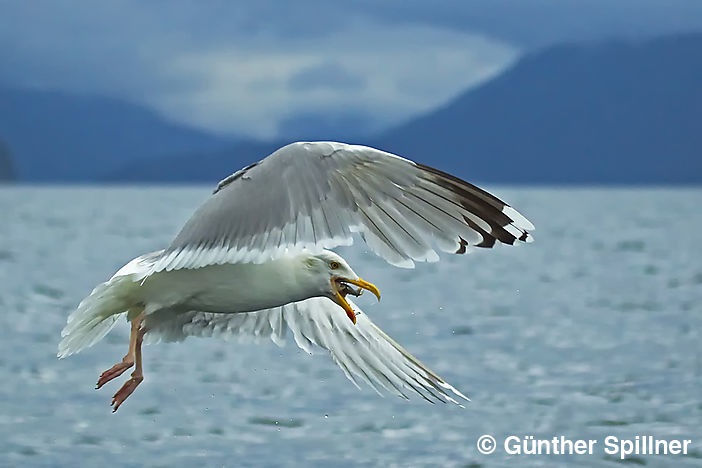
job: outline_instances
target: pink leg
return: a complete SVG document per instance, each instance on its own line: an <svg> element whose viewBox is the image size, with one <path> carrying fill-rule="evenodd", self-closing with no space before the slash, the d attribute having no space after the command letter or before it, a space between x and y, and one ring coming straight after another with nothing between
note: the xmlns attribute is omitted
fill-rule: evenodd
<svg viewBox="0 0 702 468"><path fill-rule="evenodd" d="M121 362L116 364L101 374L95 388L100 389L103 385L124 373L128 369L134 365L135 355L135 350L138 332L141 324L142 318L140 316L131 321L131 328L129 350Z"/></svg>
<svg viewBox="0 0 702 468"><path fill-rule="evenodd" d="M143 338L145 332L145 328L140 328L136 335L135 350L135 370L132 372L131 377L117 392L114 396L111 404L113 407L113 412L116 412L121 405L133 392L136 388L143 380L142 354L141 349Z"/></svg>

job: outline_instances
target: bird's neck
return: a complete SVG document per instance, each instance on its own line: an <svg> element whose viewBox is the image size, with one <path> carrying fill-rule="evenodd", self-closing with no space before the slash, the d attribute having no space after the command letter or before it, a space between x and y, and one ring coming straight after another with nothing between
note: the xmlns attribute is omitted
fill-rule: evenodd
<svg viewBox="0 0 702 468"><path fill-rule="evenodd" d="M272 296L276 297L281 304L300 301L312 297L324 295L324 284L320 284L319 278L312 274L306 266L302 256L290 256L260 264L261 274L270 287Z"/></svg>

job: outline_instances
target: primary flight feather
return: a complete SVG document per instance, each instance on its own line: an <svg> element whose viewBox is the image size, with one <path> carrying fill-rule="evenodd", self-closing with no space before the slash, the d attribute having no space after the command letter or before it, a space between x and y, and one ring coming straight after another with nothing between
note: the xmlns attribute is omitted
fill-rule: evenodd
<svg viewBox="0 0 702 468"><path fill-rule="evenodd" d="M352 382L363 381L378 391L382 389L403 397L414 392L429 401L457 402L466 397L439 377L381 331L347 297L368 290L381 299L377 287L361 279L341 256L326 249L352 244L356 232L374 252L394 266L412 268L416 261L438 261L437 249L462 255L471 246L483 247L532 241L533 225L518 212L494 196L454 176L377 149L334 142L296 142L222 180L210 198L192 215L167 249L140 256L123 267L107 282L98 286L69 317L59 345L59 357L68 356L96 343L107 334L119 317L125 315L131 324L129 349L122 361L100 375L98 388L135 365L132 376L113 397L113 411L117 409L143 380L141 345L143 341L177 341L189 336L267 335L279 345L288 329L300 347L310 352L314 345L326 349Z"/></svg>

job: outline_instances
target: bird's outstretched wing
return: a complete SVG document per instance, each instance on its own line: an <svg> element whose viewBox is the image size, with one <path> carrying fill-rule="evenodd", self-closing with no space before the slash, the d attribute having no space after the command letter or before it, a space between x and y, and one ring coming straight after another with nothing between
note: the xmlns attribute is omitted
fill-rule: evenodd
<svg viewBox="0 0 702 468"><path fill-rule="evenodd" d="M431 402L452 402L460 405L459 399L469 399L438 376L388 336L354 305L354 309L358 311L356 325L350 322L332 301L326 298L312 298L276 308L249 313L231 314L220 314L194 311L175 315L168 311L157 312L146 317L146 342L165 341L178 341L190 336L231 338L236 337L270 337L277 345L283 345L288 330L292 332L295 341L299 347L311 354L316 346L326 349L348 378L358 387L358 380L364 381L380 394L381 389L405 398L413 392Z"/></svg>
<svg viewBox="0 0 702 468"><path fill-rule="evenodd" d="M283 147L261 161L235 173L220 182L214 193L194 214L154 266L151 272L229 263L260 263L304 249L312 251L352 244L352 233L359 233L372 250L393 265L412 268L414 261L437 261L436 247L447 252L464 253L469 246L492 247L497 241L507 244L531 241L529 232L534 227L526 218L501 200L471 184L443 172L373 148L333 142L298 142Z"/></svg>

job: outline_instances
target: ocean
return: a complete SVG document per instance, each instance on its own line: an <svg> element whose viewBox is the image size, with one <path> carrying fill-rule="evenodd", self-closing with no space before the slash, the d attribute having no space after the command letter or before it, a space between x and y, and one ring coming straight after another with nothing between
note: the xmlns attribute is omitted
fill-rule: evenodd
<svg viewBox="0 0 702 468"><path fill-rule="evenodd" d="M367 293L358 303L381 328L472 400L465 407L378 396L371 388L356 389L322 350L311 357L290 341L281 349L268 340L260 343L191 338L184 342L145 347L145 381L114 415L108 404L125 377L94 390L98 375L123 357L129 340L126 322L95 346L61 361L55 356L65 318L91 289L136 255L165 247L195 207L207 197L212 187L148 187L133 188L0 186L0 466L435 466L458 467L529 466L618 466L622 463L652 466L702 466L702 256L699 251L702 222L702 189L564 188L487 187L527 216L536 226L534 244L475 251L465 256L443 255L440 263L420 264L413 270L396 269L369 253L362 243L339 251L362 277L378 285L384 296L379 304ZM502 444L508 436L597 440L594 453L578 455L510 455ZM690 439L687 455L630 455L624 459L604 451L606 436L629 440L649 435L659 439ZM493 454L481 454L475 444L481 435L493 435L497 446Z"/></svg>

